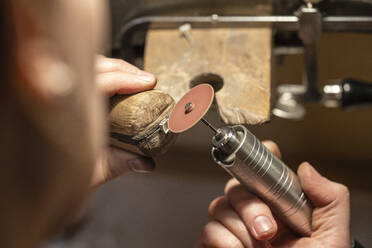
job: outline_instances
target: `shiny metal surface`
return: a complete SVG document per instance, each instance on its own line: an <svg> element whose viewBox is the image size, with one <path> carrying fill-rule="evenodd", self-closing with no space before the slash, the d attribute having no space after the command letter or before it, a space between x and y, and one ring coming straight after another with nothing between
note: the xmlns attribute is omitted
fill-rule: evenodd
<svg viewBox="0 0 372 248"><path fill-rule="evenodd" d="M342 86L339 84L328 84L323 87L323 102L326 107L339 107L341 106L342 90Z"/></svg>
<svg viewBox="0 0 372 248"><path fill-rule="evenodd" d="M212 150L212 158L229 173L236 178L252 192L265 201L276 214L280 218L296 232L301 235L306 236L311 236L311 224L312 208L311 204L303 192L299 181L294 172L268 150L263 145L258 139L243 126L239 125L238 126L226 127L218 130L218 134L213 137L212 142L214 146Z"/></svg>
<svg viewBox="0 0 372 248"><path fill-rule="evenodd" d="M303 118L306 112L305 108L301 103L303 98L301 97L305 94L306 90L305 85L299 85L295 84L289 85L288 84L278 86L277 91L279 96L272 111L273 114L281 118L289 119L298 120Z"/></svg>
<svg viewBox="0 0 372 248"><path fill-rule="evenodd" d="M321 99L321 95L318 89L318 45L322 32L323 25L322 24L322 16L318 9L312 7L312 3L308 2L308 6L300 8L296 13L299 19L299 27L298 34L304 46L304 71L302 85L283 85L277 88L278 98L272 113L279 117L289 119L302 119L304 116L306 111L302 104L306 102L319 102Z"/></svg>
<svg viewBox="0 0 372 248"><path fill-rule="evenodd" d="M298 33L301 40L304 46L304 62L305 66L304 71L303 84L305 88L305 91L302 97L307 101L318 101L321 99L321 95L318 89L318 53L317 55L318 47L318 43L320 39L322 32L322 17L318 9L310 7L303 7L298 11L299 25L299 29Z"/></svg>
<svg viewBox="0 0 372 248"><path fill-rule="evenodd" d="M221 16L214 14L207 16L144 16L133 19L121 27L119 34L120 39L125 38L135 30L148 27L165 29L170 28L177 28L186 23L191 25L196 28L227 27L255 27L265 25L272 25L274 28L294 31L300 29L299 17L290 15L286 16ZM321 22L324 31L331 32L361 32L372 31L372 17L368 16L332 16L328 17L322 17ZM312 13L308 11L306 15L299 15L306 22L303 24L309 24L308 16L312 16ZM307 10L310 8L303 8L303 10Z"/></svg>

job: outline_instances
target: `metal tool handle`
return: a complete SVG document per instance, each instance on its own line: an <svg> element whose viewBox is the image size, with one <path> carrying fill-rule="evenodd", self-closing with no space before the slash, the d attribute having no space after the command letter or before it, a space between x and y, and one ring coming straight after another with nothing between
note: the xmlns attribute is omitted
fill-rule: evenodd
<svg viewBox="0 0 372 248"><path fill-rule="evenodd" d="M342 88L342 92L341 103L343 108L356 107L354 106L365 105L372 105L372 84L370 83L364 82L354 79L349 78L342 80L341 86Z"/></svg>
<svg viewBox="0 0 372 248"><path fill-rule="evenodd" d="M234 177L240 181L240 183L246 186L248 190L260 197L272 209L274 213L300 235L307 236L311 235L312 206L302 190L301 185L295 173L267 149L264 146L258 139L243 126L239 126L227 127L219 130L213 139L214 146L212 150L212 155L215 161Z"/></svg>
<svg viewBox="0 0 372 248"><path fill-rule="evenodd" d="M372 106L372 84L370 83L351 78L348 78L340 80L334 84L326 84L323 88L323 101L326 107L341 107L344 109L348 109L360 106Z"/></svg>

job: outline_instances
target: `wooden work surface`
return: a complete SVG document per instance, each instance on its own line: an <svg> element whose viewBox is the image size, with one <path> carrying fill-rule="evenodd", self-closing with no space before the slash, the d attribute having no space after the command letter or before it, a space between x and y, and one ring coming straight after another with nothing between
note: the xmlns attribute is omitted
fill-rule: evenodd
<svg viewBox="0 0 372 248"><path fill-rule="evenodd" d="M257 28L226 28L204 29L190 29L188 38L177 30L148 30L145 55L145 70L154 73L158 79L157 89L167 92L177 101L191 88L197 83L208 83L215 84L216 88L223 87L216 92L216 102L219 114L223 121L228 124L259 124L269 120L270 112L271 55L271 38L272 32L270 27L261 27Z"/></svg>

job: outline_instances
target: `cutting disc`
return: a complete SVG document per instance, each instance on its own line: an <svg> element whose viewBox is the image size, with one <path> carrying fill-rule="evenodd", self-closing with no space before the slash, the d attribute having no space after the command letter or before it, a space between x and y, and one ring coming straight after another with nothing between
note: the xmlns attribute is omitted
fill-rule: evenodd
<svg viewBox="0 0 372 248"><path fill-rule="evenodd" d="M213 101L214 95L214 91L211 85L207 84L201 84L194 87L181 98L175 106L170 115L168 122L168 126L170 130L174 133L180 133L185 131L189 129L195 125L206 114L210 107Z"/></svg>

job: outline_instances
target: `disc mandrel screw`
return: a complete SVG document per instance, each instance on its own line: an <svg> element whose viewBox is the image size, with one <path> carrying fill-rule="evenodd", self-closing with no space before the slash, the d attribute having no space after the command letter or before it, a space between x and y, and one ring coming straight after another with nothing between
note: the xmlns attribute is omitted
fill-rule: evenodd
<svg viewBox="0 0 372 248"><path fill-rule="evenodd" d="M199 84L193 88L182 97L174 107L172 111L169 116L168 125L169 128L172 133L180 133L185 131L189 129L198 123L201 119L206 114L212 103L214 98L214 91L212 86L208 84Z"/></svg>
<svg viewBox="0 0 372 248"><path fill-rule="evenodd" d="M191 102L190 102L186 104L185 107L185 113L187 114L191 112L192 112L195 107L195 106L196 105Z"/></svg>

